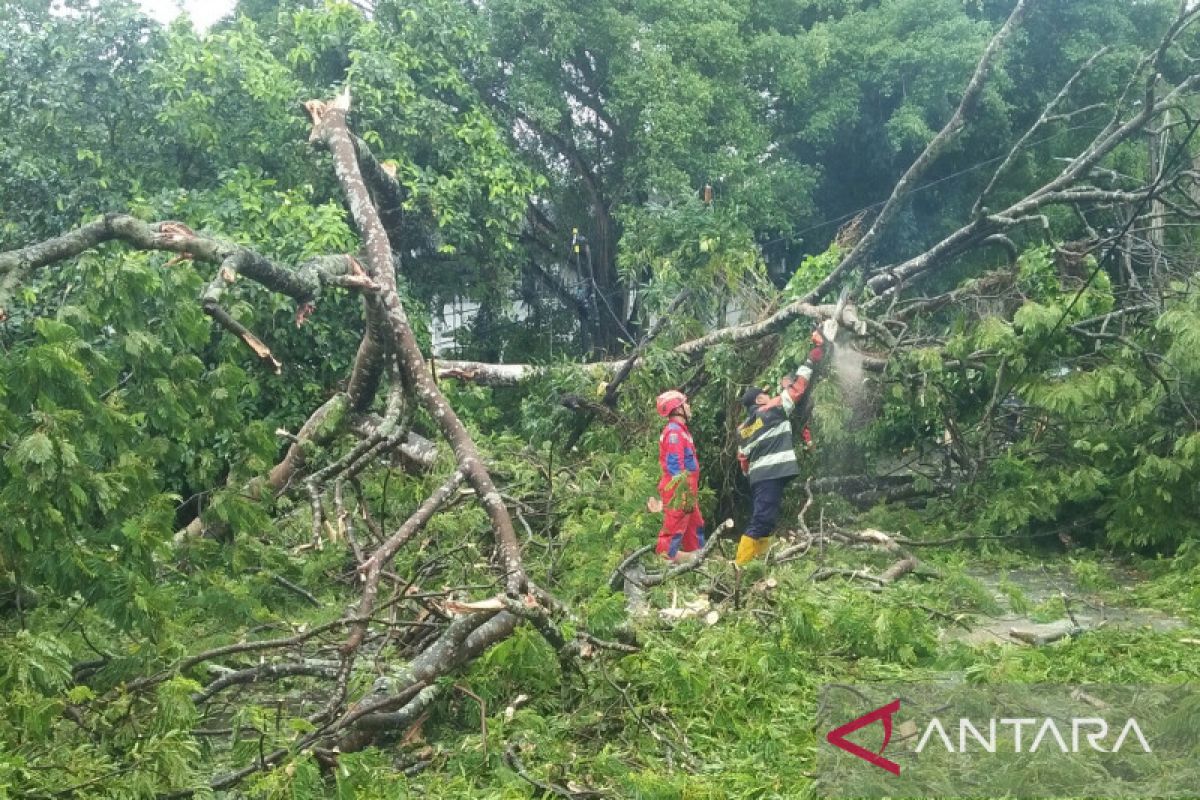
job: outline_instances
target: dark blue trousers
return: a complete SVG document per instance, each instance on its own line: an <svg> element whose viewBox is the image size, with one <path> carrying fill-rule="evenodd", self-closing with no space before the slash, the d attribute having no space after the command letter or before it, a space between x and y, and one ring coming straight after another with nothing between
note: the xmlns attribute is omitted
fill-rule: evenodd
<svg viewBox="0 0 1200 800"><path fill-rule="evenodd" d="M758 539L772 535L779 516L784 489L794 476L757 481L751 485L753 510L745 535L753 539Z"/></svg>

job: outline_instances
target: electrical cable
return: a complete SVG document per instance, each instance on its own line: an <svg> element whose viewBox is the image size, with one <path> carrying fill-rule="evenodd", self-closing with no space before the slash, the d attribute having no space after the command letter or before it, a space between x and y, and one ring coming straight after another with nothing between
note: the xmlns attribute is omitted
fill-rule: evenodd
<svg viewBox="0 0 1200 800"><path fill-rule="evenodd" d="M1182 154L1186 152L1190 142L1200 125L1200 118L1191 124L1186 137L1177 146L1146 192L1136 205L1134 211L1119 232L1108 238L1107 250L1097 259L1097 263L1085 282L1076 292L1050 331L1040 338L1045 343L1060 329L1072 310L1103 268L1108 260L1117 249L1117 245L1127 234L1162 184L1165 176L1173 171ZM1032 351L1024 366L1007 389L1002 394L998 393L996 404L1000 405L1012 392L1031 367L1039 350L1044 349L1044 344L1038 350Z"/></svg>
<svg viewBox="0 0 1200 800"><path fill-rule="evenodd" d="M793 240L806 233L850 219L872 209L881 207L887 203L887 198L815 224L791 233L759 244L760 248L788 240ZM972 172L1005 159L1008 155L1007 153L974 164L952 173L930 181L915 188L907 194L911 196L950 180ZM1038 140L1028 142L1020 149L1025 150L1052 140L1074 131L1087 128L1097 127L1097 123L1088 123L1068 127L1056 133Z"/></svg>
<svg viewBox="0 0 1200 800"><path fill-rule="evenodd" d="M760 249L783 241L794 240L806 233L845 221L865 212L882 206L886 203L885 199L801 229L787 235L756 244ZM609 298L613 298L622 293L620 289L606 293L601 291L592 274L572 281L563 281L563 287L569 290L587 287L591 289L594 297L599 297L609 313L620 326L627 337L632 337L609 303ZM1006 153L979 162L916 187L908 194L913 195L1003 160L1007 157ZM1051 141L1078 130L1095 127L1097 123L1087 123L1068 127L1051 135L1026 143L1021 149L1026 150ZM518 321L497 320L498 324L486 326L481 330L472 329L477 335L521 325ZM576 250L576 272L582 276L583 270ZM590 263L590 247L581 240L583 247L587 248ZM1191 138L1191 131L1187 138Z"/></svg>

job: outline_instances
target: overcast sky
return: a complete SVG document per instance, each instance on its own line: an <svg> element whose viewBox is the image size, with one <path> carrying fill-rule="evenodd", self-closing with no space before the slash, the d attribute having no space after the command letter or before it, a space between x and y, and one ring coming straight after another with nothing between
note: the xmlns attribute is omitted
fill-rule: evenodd
<svg viewBox="0 0 1200 800"><path fill-rule="evenodd" d="M175 18L182 10L186 11L197 28L205 30L221 17L229 13L235 4L235 0L138 0L139 4L147 14L165 24Z"/></svg>

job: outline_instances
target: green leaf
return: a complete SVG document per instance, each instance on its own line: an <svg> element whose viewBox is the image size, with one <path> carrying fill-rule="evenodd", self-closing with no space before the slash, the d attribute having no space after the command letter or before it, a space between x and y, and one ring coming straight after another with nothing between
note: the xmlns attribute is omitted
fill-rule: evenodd
<svg viewBox="0 0 1200 800"><path fill-rule="evenodd" d="M38 431L28 436L20 442L9 456L10 462L17 466L30 464L37 465L42 465L48 462L53 458L54 450L53 442L45 433Z"/></svg>

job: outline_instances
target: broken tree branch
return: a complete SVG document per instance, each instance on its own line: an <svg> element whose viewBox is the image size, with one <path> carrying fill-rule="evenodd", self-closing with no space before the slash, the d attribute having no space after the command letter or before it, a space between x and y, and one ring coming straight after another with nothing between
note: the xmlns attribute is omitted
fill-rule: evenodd
<svg viewBox="0 0 1200 800"><path fill-rule="evenodd" d="M1005 41L1024 15L1027 0L1019 0L999 31L993 36L979 60L959 104L949 119L895 185L890 196L867 231L837 267L814 289L802 299L808 302L816 300L836 286L848 272L858 266L869 256L900 209L901 201L910 194L930 167L965 126L966 116L973 108L991 71L992 64Z"/></svg>
<svg viewBox="0 0 1200 800"><path fill-rule="evenodd" d="M237 272L271 290L288 296L300 303L311 302L318 297L323 286L334 285L369 290L373 288L372 282L350 273L341 257L323 257L310 260L295 268L284 267L241 245L192 232L182 224L168 221L148 223L127 214L109 213L93 222L57 237L16 250L0 253L0 277L16 276L14 280L28 276L34 270L80 254L108 241L122 241L136 249L165 251L188 255L193 260L219 265L236 256ZM7 298L0 295L0 305Z"/></svg>
<svg viewBox="0 0 1200 800"><path fill-rule="evenodd" d="M909 555L894 563L882 573L876 576L865 570L854 570L835 568L823 568L814 572L809 578L814 582L822 582L833 577L843 577L868 581L873 584L872 591L878 591L902 577L914 571L920 563L915 557Z"/></svg>
<svg viewBox="0 0 1200 800"><path fill-rule="evenodd" d="M806 317L816 322L831 318L837 311L837 304L813 305L797 301L788 305L758 322L726 327L676 346L671 351L689 357L697 357L710 347L725 343L738 343L755 340L778 332L795 320ZM438 360L437 373L439 379L459 379L492 386L515 386L526 380L545 374L552 367L529 364L493 364L481 362ZM641 355L624 359L576 364L576 368L591 372L599 378L614 376L627 366L631 369L642 363ZM844 306L840 322L860 331L864 326L853 306Z"/></svg>
<svg viewBox="0 0 1200 800"><path fill-rule="evenodd" d="M1185 2L1155 50L1144 58L1132 74L1120 99L1114 104L1111 119L1082 151L1069 159L1058 175L1001 211L989 213L979 202L978 212L970 221L924 252L897 264L881 267L865 284L878 298L892 294L903 284L977 245L988 237L1028 222L1043 220L1039 212L1046 207L1082 201L1100 203L1138 203L1159 197L1185 176L1181 174L1166 182L1160 173L1150 184L1134 190L1102 190L1085 183L1100 162L1120 145L1148 127L1152 121L1176 107L1182 97L1200 85L1200 74L1190 75L1161 95L1155 91L1161 77L1159 67L1168 49L1200 14L1200 7L1191 7ZM1138 110L1125 118L1131 109L1127 98L1140 91L1141 98L1132 106Z"/></svg>
<svg viewBox="0 0 1200 800"><path fill-rule="evenodd" d="M387 323L391 346L395 349L406 379L412 386L420 403L434 419L452 447L459 464L491 521L509 593L516 596L525 589L526 579L518 540L506 507L485 466L483 460L468 431L434 381L416 341L397 290L390 244L364 182L353 140L345 121L350 107L349 89L332 102L309 101L306 106L314 120L310 141L323 143L332 153L336 175L349 201L352 215L364 238L368 272L381 288L377 297L368 298L368 303L378 304Z"/></svg>
<svg viewBox="0 0 1200 800"><path fill-rule="evenodd" d="M520 778L543 793L548 793L570 800L586 800L605 797L602 793L588 789L581 789L573 790L555 783L538 780L531 775L517 754L515 744L509 742L504 751L504 761Z"/></svg>

